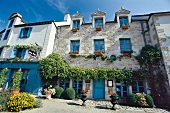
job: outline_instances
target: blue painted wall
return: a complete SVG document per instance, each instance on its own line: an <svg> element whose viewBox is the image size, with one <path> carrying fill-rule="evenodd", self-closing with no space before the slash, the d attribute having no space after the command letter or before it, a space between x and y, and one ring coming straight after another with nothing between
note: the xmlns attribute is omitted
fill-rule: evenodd
<svg viewBox="0 0 170 113"><path fill-rule="evenodd" d="M11 69L20 69L18 68L24 69L28 69L30 70L28 76L27 82L24 89L25 91L36 95L38 94L38 89L42 86L42 82L40 77L39 74L38 70L39 66L39 62L13 62L1 61L0 64L0 68L8 68L9 70L8 74L7 75L7 82L10 83L9 80L10 82L10 77ZM8 88L10 85L11 84L8 84Z"/></svg>

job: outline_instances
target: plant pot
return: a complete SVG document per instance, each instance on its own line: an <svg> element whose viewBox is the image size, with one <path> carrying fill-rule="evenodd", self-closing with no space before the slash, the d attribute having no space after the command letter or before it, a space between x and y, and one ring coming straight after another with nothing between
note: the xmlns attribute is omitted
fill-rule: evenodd
<svg viewBox="0 0 170 113"><path fill-rule="evenodd" d="M96 31L101 31L102 28L100 27L96 27Z"/></svg>
<svg viewBox="0 0 170 113"><path fill-rule="evenodd" d="M47 99L51 99L51 93L46 93L45 95Z"/></svg>
<svg viewBox="0 0 170 113"><path fill-rule="evenodd" d="M118 104L119 97L113 98L115 97L110 97L111 99L111 101L110 101L112 104L113 105L111 109L113 110L117 110L113 107L117 104Z"/></svg>
<svg viewBox="0 0 170 113"><path fill-rule="evenodd" d="M85 102L87 99L86 100L87 94L82 94L81 97L82 102L83 100L82 106L86 106L85 103Z"/></svg>
<svg viewBox="0 0 170 113"><path fill-rule="evenodd" d="M122 29L126 29L130 28L126 25L122 26Z"/></svg>
<svg viewBox="0 0 170 113"><path fill-rule="evenodd" d="M93 53L97 56L103 56L103 52L101 51L96 51Z"/></svg>
<svg viewBox="0 0 170 113"><path fill-rule="evenodd" d="M130 56L131 54L131 52L127 52L129 51L125 52L121 52L123 53L123 56Z"/></svg>
<svg viewBox="0 0 170 113"><path fill-rule="evenodd" d="M12 90L12 94L17 94L21 91L18 89L14 90Z"/></svg>

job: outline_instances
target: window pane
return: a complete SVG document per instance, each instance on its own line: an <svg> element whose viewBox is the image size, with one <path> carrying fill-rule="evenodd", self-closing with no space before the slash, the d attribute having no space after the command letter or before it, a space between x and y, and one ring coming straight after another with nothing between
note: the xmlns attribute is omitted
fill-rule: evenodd
<svg viewBox="0 0 170 113"><path fill-rule="evenodd" d="M126 97L127 96L127 92L123 92L123 97Z"/></svg>
<svg viewBox="0 0 170 113"><path fill-rule="evenodd" d="M6 40L7 39L10 32L10 30L7 30L3 40Z"/></svg>
<svg viewBox="0 0 170 113"><path fill-rule="evenodd" d="M144 92L144 87L139 87L139 92Z"/></svg>

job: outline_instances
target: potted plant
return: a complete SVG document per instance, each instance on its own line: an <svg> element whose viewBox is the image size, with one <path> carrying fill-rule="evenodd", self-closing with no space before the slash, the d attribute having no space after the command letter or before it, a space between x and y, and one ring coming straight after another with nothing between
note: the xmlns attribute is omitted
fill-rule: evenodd
<svg viewBox="0 0 170 113"><path fill-rule="evenodd" d="M5 68L1 71L0 76L0 92L2 92L4 87L4 85L6 81L6 75L8 71L8 70L9 69Z"/></svg>
<svg viewBox="0 0 170 113"><path fill-rule="evenodd" d="M117 110L114 108L115 104L117 104L119 99L119 95L116 93L114 93L110 95L112 105L113 105L111 109L113 110Z"/></svg>
<svg viewBox="0 0 170 113"><path fill-rule="evenodd" d="M22 73L21 70L19 70L15 73L14 74L13 84L11 88L13 94L18 94L20 90L20 85L22 77Z"/></svg>
<svg viewBox="0 0 170 113"><path fill-rule="evenodd" d="M102 27L103 26L96 26L96 31L101 31Z"/></svg>
<svg viewBox="0 0 170 113"><path fill-rule="evenodd" d="M45 93L47 99L51 99L51 95L54 95L56 93L54 87L53 89L51 84L49 87L44 89L44 93Z"/></svg>
<svg viewBox="0 0 170 113"><path fill-rule="evenodd" d="M81 100L83 101L82 106L85 106L85 102L87 99L86 100L88 90L82 90L81 93Z"/></svg>
<svg viewBox="0 0 170 113"><path fill-rule="evenodd" d="M122 25L122 29L128 29L129 27L129 25Z"/></svg>
<svg viewBox="0 0 170 113"><path fill-rule="evenodd" d="M98 50L93 53L97 56L103 56L104 52L100 50Z"/></svg>
<svg viewBox="0 0 170 113"><path fill-rule="evenodd" d="M73 27L72 32L77 32L78 30L78 28L74 28Z"/></svg>

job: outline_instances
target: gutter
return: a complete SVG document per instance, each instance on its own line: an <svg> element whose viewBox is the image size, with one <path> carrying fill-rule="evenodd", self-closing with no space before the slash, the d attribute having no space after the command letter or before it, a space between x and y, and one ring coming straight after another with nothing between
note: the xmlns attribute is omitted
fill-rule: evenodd
<svg viewBox="0 0 170 113"><path fill-rule="evenodd" d="M140 22L142 30L142 32L141 32L143 36L144 40L144 44L147 45L146 36L145 35L147 31L148 33L149 29L148 21L146 21L147 26L147 30L144 30L144 23L142 22Z"/></svg>

